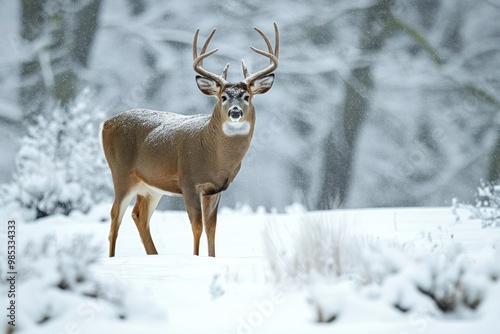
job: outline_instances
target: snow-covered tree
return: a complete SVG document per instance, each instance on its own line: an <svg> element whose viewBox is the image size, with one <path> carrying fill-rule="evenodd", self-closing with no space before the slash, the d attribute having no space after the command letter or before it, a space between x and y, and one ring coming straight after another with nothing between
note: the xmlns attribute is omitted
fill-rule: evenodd
<svg viewBox="0 0 500 334"><path fill-rule="evenodd" d="M20 75L19 102L22 107L24 117L31 120L43 111L46 104L54 100L64 105L69 104L77 96L79 91L86 81L84 73L89 63L91 48L97 29L98 16L101 0L66 1L50 0L38 0L34 1L21 1L20 30L19 44L28 46L24 50L20 65Z"/></svg>
<svg viewBox="0 0 500 334"><path fill-rule="evenodd" d="M91 106L91 95L87 90L72 104L67 107L57 106L38 116L34 125L28 128L28 132L21 140L21 146L16 158L16 168L13 182L3 186L2 196L0 200L3 204L15 203L28 212L27 219L34 219L58 213L67 214L74 210L85 212L89 210L92 205L110 197L110 178L107 166L101 151L98 135L98 128L103 119L103 113Z"/></svg>
<svg viewBox="0 0 500 334"><path fill-rule="evenodd" d="M306 2L264 1L224 3L219 1L167 3L161 0L125 1L71 1L45 0L47 13L62 13L61 21L44 21L47 28L35 39L22 38L21 26L16 28L9 16L0 21L0 26L14 42L0 43L0 78L0 131L5 127L11 129L22 117L14 116L19 109L10 97L14 92L51 77L51 73L74 73L79 82L97 90L96 98L108 116L133 107L142 107L188 114L210 113L214 102L197 91L192 70L191 43L195 29L200 28L203 37L215 26L219 29L211 45L220 49L205 65L213 72L221 71L224 64L230 62L229 81L241 80L240 60L244 57L251 70L265 65L266 61L249 50L248 46L263 43L251 28L255 25L268 32L275 20L281 29L281 50L276 82L271 93L256 99L257 123L252 144L234 183L223 196L222 205L246 204L282 208L294 201L302 202L310 208L325 208L343 204L350 207L396 205L441 205L454 196L462 198L471 193L480 178L493 180L498 172L499 56L497 38L500 27L499 8L495 1L437 0L392 1L388 0L341 1L317 0ZM12 68L21 68L27 60L24 54L32 58L36 73L13 79ZM74 10L79 18L92 15L85 27L90 29L84 42L70 32L78 31ZM0 16L22 11L22 7L0 2ZM85 66L70 56L75 43L84 50ZM66 24L65 43L55 43L60 22ZM37 95L33 93L24 102L39 103ZM49 67L46 59L60 59ZM53 2L62 7L48 5Z"/></svg>
<svg viewBox="0 0 500 334"><path fill-rule="evenodd" d="M375 89L363 129L358 140L354 167L347 204L351 206L400 206L448 204L453 196L472 200L472 191L480 178L495 179L500 102L498 98L500 58L496 41L500 25L492 24L500 19L500 11L496 5L489 1L470 2L441 0L433 1L397 2L391 10L392 36L378 57L367 59L371 62L375 61L374 74Z"/></svg>

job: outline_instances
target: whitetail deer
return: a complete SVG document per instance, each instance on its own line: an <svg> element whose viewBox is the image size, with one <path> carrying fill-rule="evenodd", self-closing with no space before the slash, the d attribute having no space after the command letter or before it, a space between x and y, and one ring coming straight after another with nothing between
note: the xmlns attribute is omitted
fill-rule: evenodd
<svg viewBox="0 0 500 334"><path fill-rule="evenodd" d="M111 224L109 238L109 256L114 257L118 231L124 214L133 197L137 195L132 214L147 254L158 254L151 237L149 221L162 195L183 196L192 228L194 241L193 254L199 256L199 244L204 225L208 243L208 256L215 256L215 238L217 211L221 194L232 182L240 169L241 162L249 147L255 125L255 111L252 102L253 95L266 93L272 86L274 79L273 71L278 67L279 43L279 30L274 22L275 38L274 50L268 38L260 29L254 28L263 38L267 46L268 52L251 47L253 51L270 59L270 66L251 75L243 61L242 66L245 79L237 83L226 82L228 63L220 76L203 69L203 60L218 51L217 49L207 52L207 48L216 30L212 30L201 50L201 55L196 54L199 29L195 32L193 44L193 68L199 75L195 77L198 87L204 94L216 97L217 101L211 114L187 116L166 112L141 109L133 109L114 116L103 123L101 132L103 149L112 174L115 197L111 212Z"/></svg>

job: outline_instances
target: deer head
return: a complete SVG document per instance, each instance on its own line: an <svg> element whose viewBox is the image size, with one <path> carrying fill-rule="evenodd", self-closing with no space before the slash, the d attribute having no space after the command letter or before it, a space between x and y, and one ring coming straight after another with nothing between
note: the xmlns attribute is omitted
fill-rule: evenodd
<svg viewBox="0 0 500 334"><path fill-rule="evenodd" d="M221 75L216 75L208 71L203 68L203 60L218 51L217 49L206 51L209 44L217 29L213 29L203 46L200 55L197 54L197 41L199 33L199 29L195 32L193 44L193 69L201 75L196 76L196 80L198 87L204 94L216 97L218 101L214 109L214 113L219 113L219 115L214 115L222 120L224 133L228 135L241 134L248 133L250 129L249 122L253 122L254 116L254 108L252 102L253 95L266 93L272 87L274 80L274 74L271 73L278 67L279 45L279 31L275 22L274 24L275 36L275 49L273 50L271 43L265 34L259 28L253 27L263 38L268 48L267 52L254 47L250 47L253 51L270 59L270 65L266 68L253 74L248 73L250 72L242 59L242 65L244 80L236 83L226 81L229 64L226 65Z"/></svg>

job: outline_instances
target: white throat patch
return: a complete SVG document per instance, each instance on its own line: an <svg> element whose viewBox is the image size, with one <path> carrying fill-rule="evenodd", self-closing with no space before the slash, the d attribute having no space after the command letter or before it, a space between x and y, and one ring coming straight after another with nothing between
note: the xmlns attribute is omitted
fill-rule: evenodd
<svg viewBox="0 0 500 334"><path fill-rule="evenodd" d="M249 121L239 122L226 121L225 123L224 121L222 128L225 135L230 136L241 135L245 135L249 134L250 130L251 127Z"/></svg>

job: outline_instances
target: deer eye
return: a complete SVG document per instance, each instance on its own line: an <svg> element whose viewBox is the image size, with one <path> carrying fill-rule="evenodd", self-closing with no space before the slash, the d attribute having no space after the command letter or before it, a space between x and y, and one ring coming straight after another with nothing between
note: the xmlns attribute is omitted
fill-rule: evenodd
<svg viewBox="0 0 500 334"><path fill-rule="evenodd" d="M227 100L227 96L224 95L222 96L221 97L222 102L226 102Z"/></svg>
<svg viewBox="0 0 500 334"><path fill-rule="evenodd" d="M244 100L245 102L249 102L249 95L245 95L247 96L244 96Z"/></svg>

